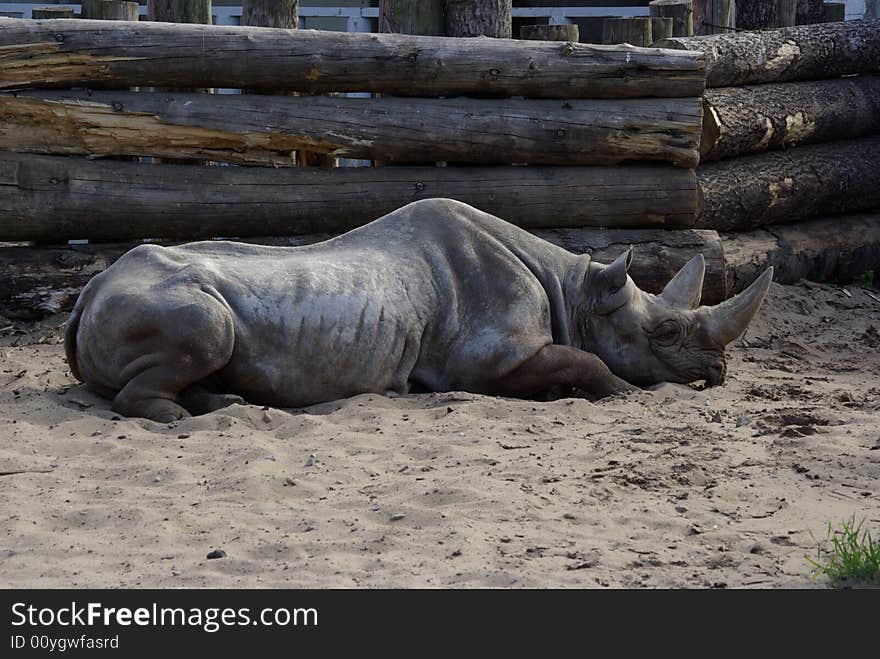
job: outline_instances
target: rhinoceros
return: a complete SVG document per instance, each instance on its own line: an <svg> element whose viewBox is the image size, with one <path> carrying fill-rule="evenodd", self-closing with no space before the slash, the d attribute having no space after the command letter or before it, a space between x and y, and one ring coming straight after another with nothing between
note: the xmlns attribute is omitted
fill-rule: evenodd
<svg viewBox="0 0 880 659"><path fill-rule="evenodd" d="M598 398L661 382L721 384L725 377L725 345L742 334L759 307L773 278L770 268L741 294L714 307L698 307L706 264L698 254L656 296L640 290L628 275L632 248L607 266L568 252L490 214L449 198L417 201L336 238L304 247L274 247L219 241L197 242L174 247L141 245L128 252L84 288L68 321L65 340L66 355L73 375L113 400L112 408L120 414L167 422L245 401L281 407L300 407L363 393L397 394L459 390L492 395L531 397L550 391Z"/></svg>

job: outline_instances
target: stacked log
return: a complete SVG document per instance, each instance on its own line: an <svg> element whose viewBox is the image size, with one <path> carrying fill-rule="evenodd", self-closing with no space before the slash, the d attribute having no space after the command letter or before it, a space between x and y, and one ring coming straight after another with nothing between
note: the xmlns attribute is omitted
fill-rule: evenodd
<svg viewBox="0 0 880 659"><path fill-rule="evenodd" d="M775 281L793 282L803 278L846 283L863 272L880 269L880 188L877 184L877 164L880 159L880 75L880 46L880 21L853 21L764 31L666 40L662 45L707 53L708 87L704 95L704 121L701 142L701 164L695 172L703 200L696 226L722 231L730 293L741 290L769 265L775 266ZM789 14L793 3L777 3L777 9L787 6Z"/></svg>
<svg viewBox="0 0 880 659"><path fill-rule="evenodd" d="M89 278L143 238L175 242L221 236L290 245L305 244L352 229L416 199L453 197L501 217L573 251L611 260L631 243L637 247L633 278L647 290L657 291L697 250L707 256L706 302L718 301L749 283L763 266L774 264L779 282L806 276L840 280L880 266L880 193L875 173L880 154L880 22L861 21L690 37L691 0L657 0L650 5L655 16L625 25L679 34L648 47L576 44L568 30L533 30L528 36L566 40L457 39L396 34L363 34L163 23L105 23L86 20L0 21L0 240L18 244L0 246L0 314L30 316L65 308ZM386 166L327 170L293 167L295 151L378 161ZM239 87L249 90L245 96L130 90L140 86L179 88ZM376 92L381 97L293 96L278 93ZM172 159L173 164L108 159L141 156ZM49 247L54 242L84 239L97 244ZM228 167L198 167L203 160L230 163ZM434 160L468 166L416 166ZM777 16L793 3L775 2Z"/></svg>

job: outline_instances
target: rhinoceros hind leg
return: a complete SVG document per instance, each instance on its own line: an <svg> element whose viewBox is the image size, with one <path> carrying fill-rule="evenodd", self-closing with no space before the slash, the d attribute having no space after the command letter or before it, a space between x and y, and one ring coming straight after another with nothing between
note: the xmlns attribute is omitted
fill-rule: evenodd
<svg viewBox="0 0 880 659"><path fill-rule="evenodd" d="M196 383L182 391L179 397L180 402L191 414L196 415L207 414L230 406L236 404L246 404L245 400L238 395L217 393L211 391L200 384Z"/></svg>
<svg viewBox="0 0 880 659"><path fill-rule="evenodd" d="M165 367L155 367L133 378L115 397L112 406L114 411L125 416L146 418L162 423L167 423L191 416L189 412L174 400L163 385L163 381L167 379L162 371L170 371Z"/></svg>
<svg viewBox="0 0 880 659"><path fill-rule="evenodd" d="M122 415L147 418L160 422L168 422L190 416L194 410L190 410L182 393L218 371L227 363L233 351L234 329L231 314L213 297L198 290L187 293L186 304L175 307L170 313L161 308L151 315L146 314L149 321L131 329L133 336L127 348L133 358L123 370L123 381L128 381L114 399L112 408ZM229 404L238 400L215 395L211 398L194 395L193 399L202 406L215 409L218 403Z"/></svg>

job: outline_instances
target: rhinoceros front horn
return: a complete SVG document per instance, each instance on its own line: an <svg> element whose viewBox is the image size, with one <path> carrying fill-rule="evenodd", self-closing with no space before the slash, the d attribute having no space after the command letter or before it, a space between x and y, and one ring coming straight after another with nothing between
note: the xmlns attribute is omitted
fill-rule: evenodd
<svg viewBox="0 0 880 659"><path fill-rule="evenodd" d="M697 254L687 263L664 288L660 296L671 306L675 308L694 309L698 307L700 302L705 274L705 260L702 254Z"/></svg>
<svg viewBox="0 0 880 659"><path fill-rule="evenodd" d="M751 284L747 289L736 296L715 306L702 308L696 312L703 316L709 335L721 345L726 345L742 335L757 312L772 282L773 272L773 267L769 267L766 271Z"/></svg>

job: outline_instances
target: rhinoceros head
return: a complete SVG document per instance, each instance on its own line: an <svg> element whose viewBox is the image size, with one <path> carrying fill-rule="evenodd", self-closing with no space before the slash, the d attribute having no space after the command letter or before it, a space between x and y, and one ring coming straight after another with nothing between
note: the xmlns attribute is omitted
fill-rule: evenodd
<svg viewBox="0 0 880 659"><path fill-rule="evenodd" d="M706 264L701 254L694 257L680 270L658 296L639 290L627 273L633 257L631 249L608 265L592 264L584 302L586 306L582 315L582 332L585 342L584 348L597 354L616 375L634 384L645 386L665 382L689 383L704 380L709 387L723 383L726 373L725 346L743 333L758 310L772 282L773 268L769 268L742 293L716 306L699 306Z"/></svg>

